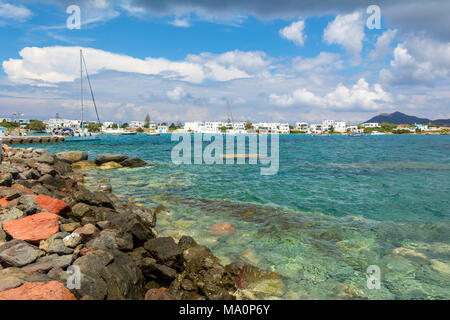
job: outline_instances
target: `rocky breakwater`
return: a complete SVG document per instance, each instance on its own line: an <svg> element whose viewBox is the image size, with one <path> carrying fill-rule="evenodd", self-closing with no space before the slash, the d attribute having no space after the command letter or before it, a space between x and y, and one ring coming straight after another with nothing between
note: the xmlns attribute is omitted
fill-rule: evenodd
<svg viewBox="0 0 450 320"><path fill-rule="evenodd" d="M61 153L54 155L43 149L26 149L3 146L3 160L0 166L0 300L87 299L97 300L138 299L156 300L179 299L250 299L256 297L248 289L258 287L258 283L270 280L282 285L280 276L243 263L233 263L224 267L207 247L198 245L192 237L184 236L177 242L172 237L158 237L154 228L156 224L156 213L152 210L123 201L111 194L111 190L91 191L83 186L84 172L78 169L87 167L79 163L87 164L99 168L107 164L113 167L137 167L146 165L145 161L112 154L99 156L95 161L89 162L88 155L82 152Z"/></svg>

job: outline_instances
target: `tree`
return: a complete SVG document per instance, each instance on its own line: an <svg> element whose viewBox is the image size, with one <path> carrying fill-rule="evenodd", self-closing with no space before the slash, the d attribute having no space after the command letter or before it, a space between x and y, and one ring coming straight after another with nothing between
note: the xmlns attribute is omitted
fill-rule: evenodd
<svg viewBox="0 0 450 320"><path fill-rule="evenodd" d="M150 125L150 118L149 114L147 114L144 121L144 128L147 128L148 129Z"/></svg>
<svg viewBox="0 0 450 320"><path fill-rule="evenodd" d="M118 127L118 125L114 123L114 125L113 123L111 127L114 129L117 129Z"/></svg>
<svg viewBox="0 0 450 320"><path fill-rule="evenodd" d="M102 125L97 123L94 123L90 122L87 126L88 131L93 132L100 132L101 130Z"/></svg>
<svg viewBox="0 0 450 320"><path fill-rule="evenodd" d="M328 133L333 133L334 131L334 126L330 126L328 130L330 132Z"/></svg>
<svg viewBox="0 0 450 320"><path fill-rule="evenodd" d="M248 120L245 124L245 130L250 130L254 128L252 123L249 121Z"/></svg>
<svg viewBox="0 0 450 320"><path fill-rule="evenodd" d="M26 129L42 132L43 131L45 131L46 127L46 126L42 121L36 120L31 120L29 124L26 127Z"/></svg>
<svg viewBox="0 0 450 320"><path fill-rule="evenodd" d="M123 123L121 127L121 128L125 129L128 128L129 124L127 123Z"/></svg>
<svg viewBox="0 0 450 320"><path fill-rule="evenodd" d="M144 132L143 128L138 128L136 131L139 133L143 133Z"/></svg>
<svg viewBox="0 0 450 320"><path fill-rule="evenodd" d="M227 131L227 127L226 126L223 126L219 127L219 130L222 132L226 132Z"/></svg>
<svg viewBox="0 0 450 320"><path fill-rule="evenodd" d="M172 122L169 128L169 129L174 130L176 129L176 125L173 123Z"/></svg>

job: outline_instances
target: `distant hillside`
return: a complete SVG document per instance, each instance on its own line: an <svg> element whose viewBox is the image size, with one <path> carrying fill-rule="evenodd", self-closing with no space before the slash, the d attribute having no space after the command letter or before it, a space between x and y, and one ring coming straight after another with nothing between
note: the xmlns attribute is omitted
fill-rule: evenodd
<svg viewBox="0 0 450 320"><path fill-rule="evenodd" d="M410 116L400 112L393 112L395 113L388 114L386 113L378 115L372 118L364 123L381 123L385 122L395 124L415 124L413 123L421 124L425 124L432 123L441 126L450 126L450 119L444 119L432 120L425 118L421 118L413 116Z"/></svg>

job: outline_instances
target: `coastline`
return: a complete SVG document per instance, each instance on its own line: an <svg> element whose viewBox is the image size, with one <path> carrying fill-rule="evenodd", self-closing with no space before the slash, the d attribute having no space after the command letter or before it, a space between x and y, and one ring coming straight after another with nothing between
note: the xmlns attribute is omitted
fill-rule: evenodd
<svg viewBox="0 0 450 320"><path fill-rule="evenodd" d="M12 299L18 296L28 299L33 294L44 298L49 290L56 288L62 292L61 298L101 300L106 299L196 299L255 299L250 288L265 285L282 285L282 277L272 272L264 271L246 263L236 262L223 266L207 247L199 246L192 237L183 236L177 244L172 237L159 237L154 229L158 214L165 209L160 207L153 211L118 199L106 185L96 191L90 191L82 185L86 173L71 169L78 161L86 165L114 168L114 159L124 164L144 166L144 162L121 155L109 155L97 157L96 162L89 162L87 154L82 152L71 152L61 153L56 156L43 149L29 149L4 147L4 155L1 167L1 213L2 231L0 235L0 299ZM79 288L66 290L70 274L66 271L76 265L81 273ZM217 226L217 232L226 232L226 226ZM27 290L29 285L38 286L32 291Z"/></svg>

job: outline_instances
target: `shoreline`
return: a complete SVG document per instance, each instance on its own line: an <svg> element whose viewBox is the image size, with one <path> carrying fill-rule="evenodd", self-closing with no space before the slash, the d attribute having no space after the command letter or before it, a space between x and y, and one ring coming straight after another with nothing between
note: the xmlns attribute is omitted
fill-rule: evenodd
<svg viewBox="0 0 450 320"><path fill-rule="evenodd" d="M5 147L3 160L1 165L0 252L0 299L14 298L19 292L25 299L33 295L46 296L48 288L58 287L63 293L62 298L99 300L108 299L145 299L149 300L170 299L218 300L229 299L256 299L250 289L265 282L282 284L281 276L242 262L236 262L223 266L207 247L198 245L193 238L184 235L177 244L172 237L158 237L154 229L158 214L163 208L152 210L119 200L108 187L95 191L89 191L83 184L85 173L72 169L77 162L98 166L118 167L112 163L121 163L130 167L146 165L141 159L130 159L123 155L105 155L97 157L96 162L89 162L87 154L82 152L67 152L54 155L43 149ZM80 288L67 290L69 275L67 270L75 266L80 269ZM31 284L39 287L31 292L25 289ZM216 226L218 232L226 232L226 226ZM26 252L18 257L17 250L20 246Z"/></svg>

